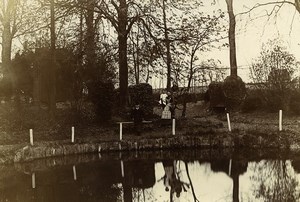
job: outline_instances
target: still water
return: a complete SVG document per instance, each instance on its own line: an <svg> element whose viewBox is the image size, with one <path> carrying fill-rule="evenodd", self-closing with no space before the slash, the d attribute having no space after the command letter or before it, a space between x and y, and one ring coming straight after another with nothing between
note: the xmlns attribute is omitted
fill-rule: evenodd
<svg viewBox="0 0 300 202"><path fill-rule="evenodd" d="M244 151L181 150L183 151L135 152L74 156L40 160L24 164L18 164L6 166L0 166L0 202L24 202L31 201L46 202L113 201L142 201L175 201L192 202L199 201L203 202L250 201L300 201L300 159L297 154L283 154L276 152L266 151L262 152Z"/></svg>

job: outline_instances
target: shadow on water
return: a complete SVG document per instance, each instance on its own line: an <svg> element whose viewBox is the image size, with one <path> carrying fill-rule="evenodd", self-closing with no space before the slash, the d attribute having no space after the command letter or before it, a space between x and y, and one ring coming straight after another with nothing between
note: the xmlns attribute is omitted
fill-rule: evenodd
<svg viewBox="0 0 300 202"><path fill-rule="evenodd" d="M0 202L5 201L43 201L47 202L64 201L122 201L126 202L133 201L238 201L300 201L299 183L300 161L299 155L275 151L219 150L167 150L163 151L126 152L120 153L89 155L82 155L38 160L28 163L0 166Z"/></svg>

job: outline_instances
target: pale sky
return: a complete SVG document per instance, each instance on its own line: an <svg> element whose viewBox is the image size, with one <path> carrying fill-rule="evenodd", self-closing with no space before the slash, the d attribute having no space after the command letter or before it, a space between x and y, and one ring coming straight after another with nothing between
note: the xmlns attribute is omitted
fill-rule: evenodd
<svg viewBox="0 0 300 202"><path fill-rule="evenodd" d="M249 81L248 72L248 66L250 65L254 58L258 57L262 44L266 42L270 39L281 38L286 46L288 51L291 53L300 61L300 15L292 5L286 4L280 10L277 17L272 16L271 18L263 17L251 20L248 13L237 17L236 24L236 41L237 53L238 73L245 81ZM270 0L235 0L233 5L235 14L241 13L246 11L257 3L263 3L270 2ZM221 51L212 51L207 57L219 58L224 66L229 66L229 50L225 48ZM266 14L265 10L271 11L274 5L266 6L256 9L250 14L253 19L256 16L262 16ZM226 5L225 0L218 0L218 6L222 9L226 9Z"/></svg>

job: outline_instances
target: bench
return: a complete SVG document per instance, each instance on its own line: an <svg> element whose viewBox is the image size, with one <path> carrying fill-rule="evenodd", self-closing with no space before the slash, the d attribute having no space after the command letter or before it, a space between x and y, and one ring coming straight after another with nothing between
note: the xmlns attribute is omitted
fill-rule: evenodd
<svg viewBox="0 0 300 202"><path fill-rule="evenodd" d="M135 122L131 121L125 121L121 122L117 122L119 125L120 131L119 132L120 136L120 140L122 140L122 137L123 133L122 135L123 131L123 124L132 124ZM146 124L147 123L152 123L152 121L142 121L142 123Z"/></svg>

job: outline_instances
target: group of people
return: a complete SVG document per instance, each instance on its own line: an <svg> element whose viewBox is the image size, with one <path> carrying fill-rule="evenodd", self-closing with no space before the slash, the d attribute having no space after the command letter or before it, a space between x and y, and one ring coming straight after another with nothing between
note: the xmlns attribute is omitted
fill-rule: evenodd
<svg viewBox="0 0 300 202"><path fill-rule="evenodd" d="M172 93L169 91L164 90L160 97L159 103L163 110L161 118L164 119L171 119L175 118L175 112L176 104L175 95L174 95L178 90L178 89L177 85L173 85L172 89ZM133 119L134 123L134 130L136 134L136 135L140 135L142 130L142 123L144 116L144 114L140 107L140 103L136 103L132 109L131 114L131 118Z"/></svg>
<svg viewBox="0 0 300 202"><path fill-rule="evenodd" d="M163 110L161 119L168 119L175 118L175 102L174 95L170 92L169 91L167 92L164 90L160 97L159 103Z"/></svg>

